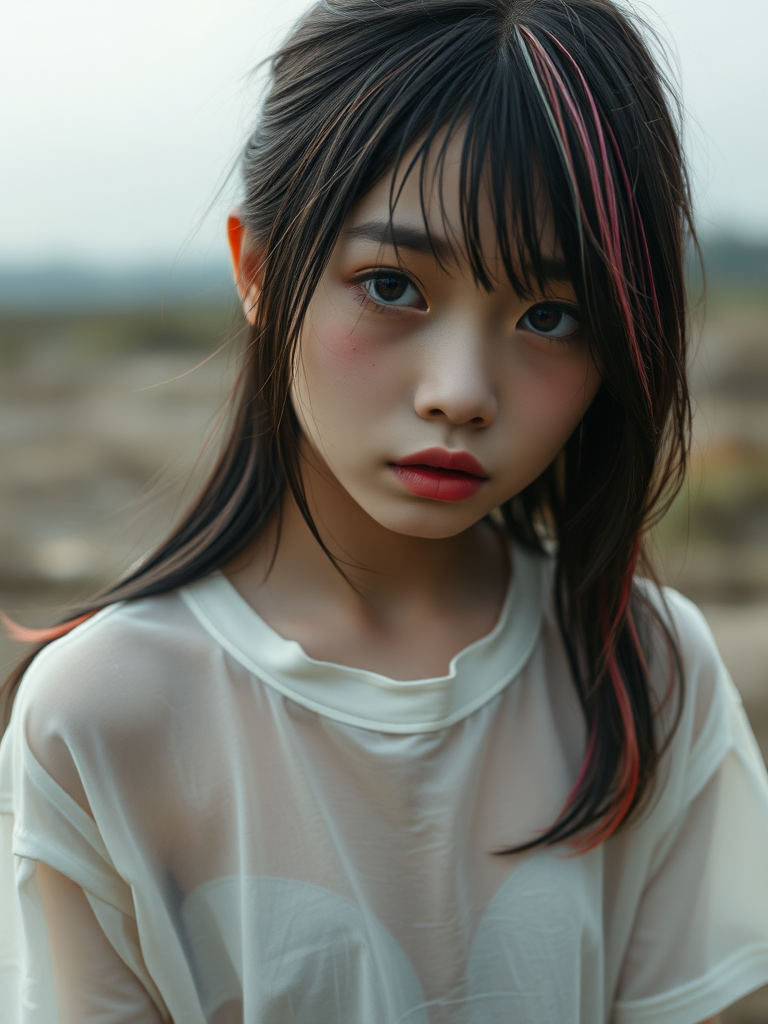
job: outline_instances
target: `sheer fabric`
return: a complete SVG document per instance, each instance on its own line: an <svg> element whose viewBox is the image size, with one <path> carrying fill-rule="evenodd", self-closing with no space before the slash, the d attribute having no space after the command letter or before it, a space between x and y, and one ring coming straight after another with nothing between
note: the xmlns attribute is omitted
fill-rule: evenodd
<svg viewBox="0 0 768 1024"><path fill-rule="evenodd" d="M446 677L406 682L311 659L267 626L219 573L172 594L111 607L44 650L25 677L0 753L0 1018L4 1024L287 1024L597 1024L695 1024L768 980L768 779L738 698L701 614L681 596L668 592L668 613L680 639L686 675L685 709L646 812L631 826L586 856L555 848L521 856L494 856L554 821L578 773L586 737L550 602L548 561L515 549L513 579L496 629L456 656ZM651 654L662 725L670 719L668 654L660 641Z"/></svg>

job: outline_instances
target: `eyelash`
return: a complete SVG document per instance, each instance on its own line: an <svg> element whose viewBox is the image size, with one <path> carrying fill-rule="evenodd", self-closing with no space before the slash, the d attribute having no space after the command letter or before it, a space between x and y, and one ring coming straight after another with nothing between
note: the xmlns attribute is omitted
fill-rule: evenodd
<svg viewBox="0 0 768 1024"><path fill-rule="evenodd" d="M528 329L534 336L565 345L579 337L582 331L582 319L578 307L566 302L545 300L533 304L523 315L518 322L518 325L527 318L537 309L543 309L564 315L574 322L574 327L566 333L561 335L549 334L535 330L532 326Z"/></svg>
<svg viewBox="0 0 768 1024"><path fill-rule="evenodd" d="M399 278L411 285L421 295L421 290L409 275L398 271L381 268L377 270L366 272L363 276L356 278L354 291L356 299L362 308L382 315L399 315L403 309L412 309L413 307L400 307L377 302L364 286L369 282L378 278L388 277Z"/></svg>
<svg viewBox="0 0 768 1024"><path fill-rule="evenodd" d="M370 281L387 276L401 279L409 284L421 295L421 290L407 273L381 268L366 273L355 280L355 297L362 308L383 315L399 315L403 309L413 309L407 306L401 307L381 303L372 298L365 286ZM533 329L528 330L533 336L566 345L580 335L582 326L581 315L577 307L569 303L558 301L539 301L528 308L518 321L518 325L538 307L542 307L565 314L575 321L577 325L570 333L561 336L544 334Z"/></svg>

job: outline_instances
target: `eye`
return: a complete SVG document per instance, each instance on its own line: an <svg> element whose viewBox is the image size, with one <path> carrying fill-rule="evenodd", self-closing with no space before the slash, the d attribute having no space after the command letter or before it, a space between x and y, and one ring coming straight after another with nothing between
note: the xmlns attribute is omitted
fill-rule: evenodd
<svg viewBox="0 0 768 1024"><path fill-rule="evenodd" d="M582 325L575 310L571 307L553 303L540 303L531 307L519 321L518 326L542 336L554 338L566 338L575 334Z"/></svg>
<svg viewBox="0 0 768 1024"><path fill-rule="evenodd" d="M395 271L383 270L371 274L360 282L368 298L375 304L380 306L400 308L406 307L427 310L427 304L420 292L407 275Z"/></svg>

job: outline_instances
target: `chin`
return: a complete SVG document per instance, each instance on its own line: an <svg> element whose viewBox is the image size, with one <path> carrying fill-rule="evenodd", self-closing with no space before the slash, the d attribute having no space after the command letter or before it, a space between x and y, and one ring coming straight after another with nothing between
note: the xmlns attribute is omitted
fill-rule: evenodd
<svg viewBox="0 0 768 1024"><path fill-rule="evenodd" d="M364 510L380 525L396 534L418 538L439 540L456 536L471 528L487 514L485 509L473 513L467 508L461 509L454 503L433 502L428 506L425 501L423 506L397 510L369 509Z"/></svg>

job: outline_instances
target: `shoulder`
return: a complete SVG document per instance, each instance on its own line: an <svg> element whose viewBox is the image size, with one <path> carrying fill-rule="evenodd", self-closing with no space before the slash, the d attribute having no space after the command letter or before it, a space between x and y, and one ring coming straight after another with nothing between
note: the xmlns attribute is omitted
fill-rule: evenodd
<svg viewBox="0 0 768 1024"><path fill-rule="evenodd" d="M78 788L72 775L77 762L99 763L108 749L110 762L119 762L121 751L130 750L133 760L141 749L149 754L160 749L173 720L178 718L212 656L214 647L175 591L164 595L109 606L61 638L49 644L38 654L25 674L19 689L17 713L25 741L40 764L67 789Z"/></svg>
<svg viewBox="0 0 768 1024"><path fill-rule="evenodd" d="M681 675L687 710L694 711L697 721L705 717L719 691L733 687L709 625L702 611L690 600L672 588L659 586L651 580L643 577L635 577L632 607L641 645L648 664L651 685L660 700ZM520 552L527 561L535 566L539 576L545 641L559 644L559 623L554 596L556 572L556 554L552 549L539 553Z"/></svg>
<svg viewBox="0 0 768 1024"><path fill-rule="evenodd" d="M646 579L636 580L637 591L646 610L641 630L641 638L648 652L649 664L654 681L664 682L671 674L681 676L686 705L699 727L707 716L714 701L721 697L724 690L732 690L733 686L708 623L702 611L690 600L672 588L660 588Z"/></svg>
<svg viewBox="0 0 768 1024"><path fill-rule="evenodd" d="M166 594L108 606L61 638L48 644L35 658L23 679L21 698L26 705L64 706L75 707L86 705L93 711L120 699L124 703L149 691L165 690L184 667L194 665L205 645L205 638L175 591Z"/></svg>
<svg viewBox="0 0 768 1024"><path fill-rule="evenodd" d="M639 580L638 584L644 591L649 604L655 608L661 620L669 629L679 646L681 655L691 668L699 667L719 661L720 657L716 643L708 623L703 613L696 604L677 591L669 587L657 588L646 580Z"/></svg>
<svg viewBox="0 0 768 1024"><path fill-rule="evenodd" d="M668 727L660 738L669 740L665 755L673 777L678 779L677 791L682 804L687 804L699 793L716 772L732 749L750 760L754 759L754 740L745 716L740 696L723 661L711 630L702 611L690 600L670 588L657 588L642 580L638 586L656 617L655 629L651 626L649 661L651 681L657 692L659 721Z"/></svg>

